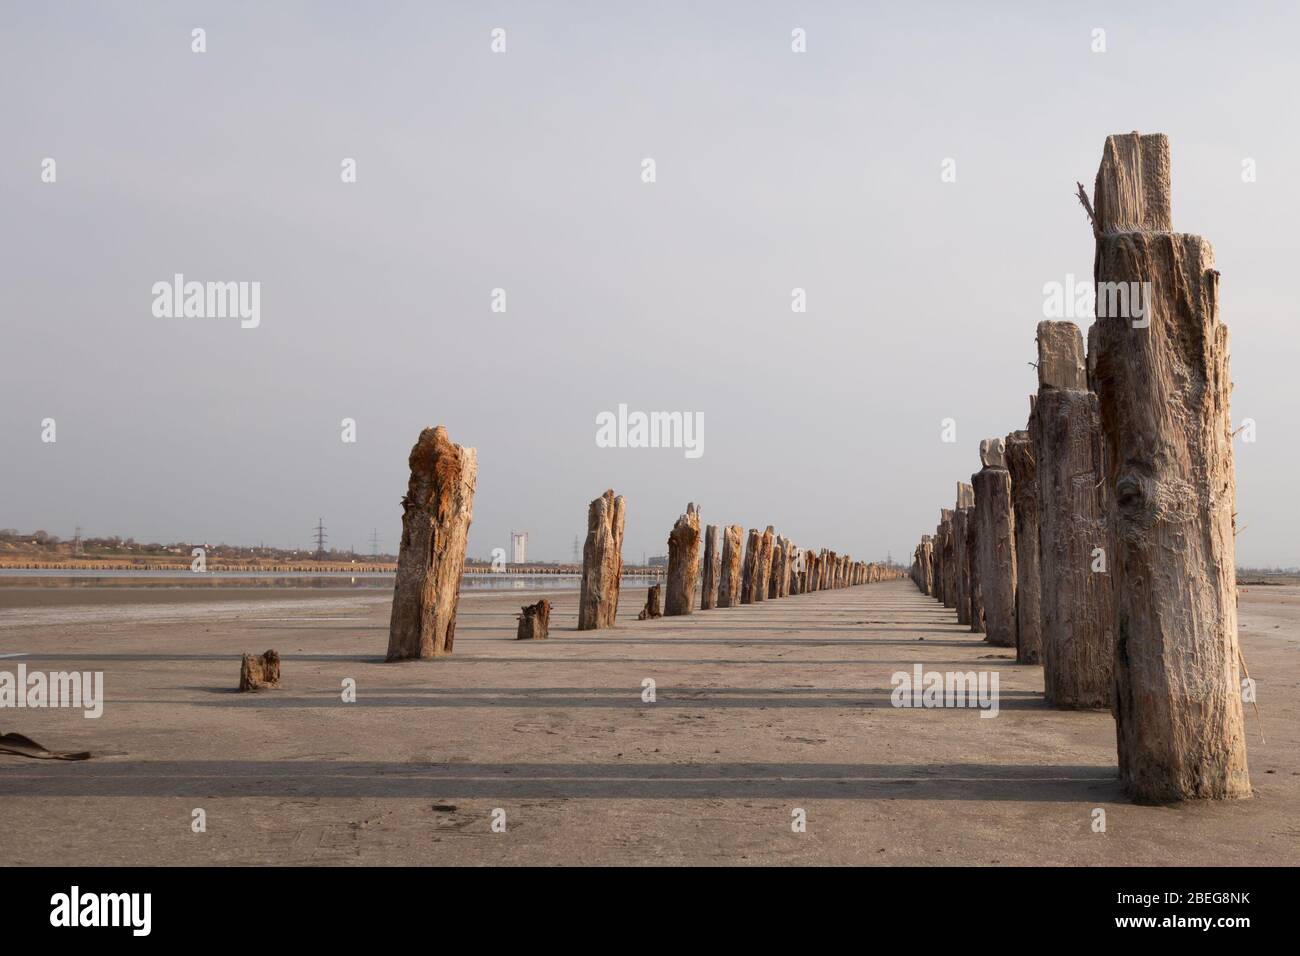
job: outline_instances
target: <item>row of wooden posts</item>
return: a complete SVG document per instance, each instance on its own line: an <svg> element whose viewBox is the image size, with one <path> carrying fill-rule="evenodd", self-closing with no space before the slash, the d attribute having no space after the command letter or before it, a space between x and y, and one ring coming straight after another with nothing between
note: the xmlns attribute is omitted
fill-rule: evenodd
<svg viewBox="0 0 1300 956"><path fill-rule="evenodd" d="M1229 408L1228 333L1218 315L1218 275L1208 240L1171 231L1169 145L1166 136L1132 134L1108 137L1091 204L1079 188L1094 229L1097 318L1089 331L1087 352L1080 330L1070 322L1047 321L1037 324L1038 391L1030 397L1028 428L980 443L981 470L957 487L955 507L941 509L938 527L916 547L911 574L918 587L955 610L958 621L996 645L1016 648L1019 663L1043 665L1046 701L1062 709L1110 709L1116 720L1120 780L1142 802L1249 797L1235 580L1235 481ZM1116 308L1116 289L1127 290L1128 309Z"/></svg>
<svg viewBox="0 0 1300 956"><path fill-rule="evenodd" d="M762 532L751 528L745 540L742 525L706 525L702 535L699 509L691 502L668 535L668 562L661 613L659 584L650 588L640 619L693 614L698 583L700 610L731 607L815 591L876 582L901 575L886 565L860 561L824 549L817 552L796 547L790 539L776 534L770 525ZM622 565L621 555L625 512L624 498L609 490L590 504L579 603L578 630L591 630L613 627L617 613Z"/></svg>
<svg viewBox="0 0 1300 956"><path fill-rule="evenodd" d="M451 442L444 426L424 429L409 456L410 479L403 503L403 521L387 655L389 661L431 658L453 652L456 616L477 475L476 451ZM701 536L699 509L692 503L674 525L668 539L668 565L665 584L652 586L641 618L658 617L660 588L665 587L662 615L685 615L693 612L698 582L701 609L721 608L900 577L901 573L885 565L853 560L849 555L801 549L769 527L763 533L751 528L742 558L742 527L729 525L720 537L718 526L708 526ZM613 628L618 608L625 515L625 500L610 490L590 503L580 589L578 630ZM550 608L544 601L521 614L519 636L545 636Z"/></svg>

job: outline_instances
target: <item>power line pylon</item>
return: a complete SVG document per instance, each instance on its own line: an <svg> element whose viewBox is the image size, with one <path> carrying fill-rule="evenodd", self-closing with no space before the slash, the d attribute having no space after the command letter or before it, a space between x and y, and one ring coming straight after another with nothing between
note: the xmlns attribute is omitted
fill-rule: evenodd
<svg viewBox="0 0 1300 956"><path fill-rule="evenodd" d="M318 524L315 530L316 546L315 559L322 560L326 559L325 543L327 539L326 530L323 524L323 518L318 518Z"/></svg>

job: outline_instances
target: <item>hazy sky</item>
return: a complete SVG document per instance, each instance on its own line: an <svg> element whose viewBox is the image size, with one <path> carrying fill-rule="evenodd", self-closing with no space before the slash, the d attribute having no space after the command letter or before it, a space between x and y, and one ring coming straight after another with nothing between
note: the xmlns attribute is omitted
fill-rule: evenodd
<svg viewBox="0 0 1300 956"><path fill-rule="evenodd" d="M1222 274L1222 315L1232 332L1233 420L1256 419L1257 442L1236 445L1240 564L1300 564L1296 495L1300 346L1293 282L1300 256L1295 5L1178 4L1175 13L1122 2L1071 13L1058 4L606 3L5 3L0 4L0 274L0 526L163 539L306 546L321 515L336 546L396 548L408 453L422 426L445 423L453 439L479 450L470 555L484 557L516 528L531 531L531 557L569 559L589 501L609 486L627 497L626 558L661 553L671 524L693 499L708 523L774 526L801 545L904 559L978 465L978 439L1024 427L1045 282L1092 278L1093 240L1073 186L1092 183L1107 133L1167 132L1172 146L1175 227L1210 239ZM155 318L151 287L178 272L193 281L260 281L262 320ZM595 417L618 407L704 413L704 450L597 448ZM958 443L940 442L942 418L956 418ZM357 420L357 443L340 441L342 418ZM343 158L356 158L357 183L340 182ZM206 29L207 53L190 52L193 28ZM792 288L806 289L807 313L791 312ZM792 29L806 30L807 53L791 52ZM56 159L57 182L41 182L42 159ZM506 289L507 312L491 312L492 289ZM57 442L40 441L44 418L57 420ZM957 182L941 182L943 159L956 159ZM1256 160L1257 182L1242 183L1242 159ZM642 159L655 159L657 182L642 183ZM1105 29L1106 53L1091 52L1093 28ZM495 27L506 30L506 53L490 51Z"/></svg>

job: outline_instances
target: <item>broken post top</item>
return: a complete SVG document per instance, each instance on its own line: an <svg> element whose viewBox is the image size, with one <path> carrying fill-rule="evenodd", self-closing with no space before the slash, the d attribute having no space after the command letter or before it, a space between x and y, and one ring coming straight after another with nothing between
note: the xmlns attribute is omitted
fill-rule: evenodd
<svg viewBox="0 0 1300 956"><path fill-rule="evenodd" d="M595 499L590 503L588 516L589 530L605 522L607 516L616 516L623 511L625 504L623 496L615 496L613 489L608 489L603 495Z"/></svg>
<svg viewBox="0 0 1300 956"><path fill-rule="evenodd" d="M674 526L673 532L676 533L678 529L685 528L692 528L697 534L700 527L699 517L700 513L696 505L693 503L689 503L685 513L680 515ZM670 540L672 540L672 534L670 534Z"/></svg>
<svg viewBox="0 0 1300 956"><path fill-rule="evenodd" d="M972 485L959 481L957 483L957 498L955 504L957 510L974 506L974 493Z"/></svg>
<svg viewBox="0 0 1300 956"><path fill-rule="evenodd" d="M468 510L472 501L476 476L476 450L452 443L444 426L423 429L409 456L410 475L407 494L404 503L422 508L441 519L463 507Z"/></svg>
<svg viewBox="0 0 1300 956"><path fill-rule="evenodd" d="M1005 468L1005 442L1002 437L980 440L980 457L981 463L984 467Z"/></svg>
<svg viewBox="0 0 1300 956"><path fill-rule="evenodd" d="M1164 134L1142 134L1134 133L1107 136L1102 160L1096 177L1093 201L1096 233L1100 235L1141 231L1172 232L1169 142Z"/></svg>
<svg viewBox="0 0 1300 956"><path fill-rule="evenodd" d="M1038 379L1039 387L1087 389L1086 364L1082 334L1076 324L1066 321L1040 321L1037 327Z"/></svg>

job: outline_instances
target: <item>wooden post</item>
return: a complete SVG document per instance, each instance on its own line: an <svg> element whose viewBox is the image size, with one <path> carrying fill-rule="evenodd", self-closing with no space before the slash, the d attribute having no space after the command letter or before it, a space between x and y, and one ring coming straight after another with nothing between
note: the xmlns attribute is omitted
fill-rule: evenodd
<svg viewBox="0 0 1300 956"><path fill-rule="evenodd" d="M762 545L761 533L751 528L748 532L742 570L741 604L749 604L755 601L755 594L761 562L760 552Z"/></svg>
<svg viewBox="0 0 1300 956"><path fill-rule="evenodd" d="M975 499L975 513L978 547L976 556L983 604L985 640L997 646L1016 646L1016 608L1015 601L1016 567L1014 517L1011 494L1011 477L1005 465L1004 439L998 438L981 441L980 455L984 467L972 477Z"/></svg>
<svg viewBox="0 0 1300 956"><path fill-rule="evenodd" d="M772 557L767 563L767 601L774 601L780 596L776 592L776 579L781 571L781 548L785 539L778 534L772 540Z"/></svg>
<svg viewBox="0 0 1300 956"><path fill-rule="evenodd" d="M1095 277L1100 291L1105 283L1142 283L1145 317L1118 315L1098 302L1095 378L1107 455L1105 481L1116 540L1111 569L1116 578L1115 716L1121 780L1139 801L1250 797L1251 793L1244 734L1235 573L1235 478L1231 432L1228 330L1219 317L1219 280L1210 243L1199 236L1170 232L1168 143L1165 137L1133 134L1108 138L1096 184L1097 232Z"/></svg>
<svg viewBox="0 0 1300 956"><path fill-rule="evenodd" d="M791 575L793 570L795 546L788 538L783 538L783 543L781 551L781 569L778 579L778 597L784 598L789 596L791 592Z"/></svg>
<svg viewBox="0 0 1300 956"><path fill-rule="evenodd" d="M607 490L603 495L590 503L588 514L588 531L583 552L583 567L578 614L578 631L615 627L622 570L622 550L625 516L625 502L622 496L615 496L613 490Z"/></svg>
<svg viewBox="0 0 1300 956"><path fill-rule="evenodd" d="M1087 390L1082 336L1072 322L1039 323L1040 383L1033 420L1039 504L1041 638L1046 702L1064 709L1099 709L1110 705L1114 646L1113 575L1098 562L1099 557L1108 564L1111 550L1104 494L1104 455L1097 396Z"/></svg>
<svg viewBox="0 0 1300 956"><path fill-rule="evenodd" d="M969 532L968 525L973 518L974 500L973 486L958 480L952 520L952 536L953 540L955 608L958 624L970 625L971 591L971 580L970 563L966 543Z"/></svg>
<svg viewBox="0 0 1300 956"><path fill-rule="evenodd" d="M462 577L476 481L477 465L475 450L451 442L444 426L423 429L409 456L410 477L403 505L402 530L391 615L387 661L431 658L452 653L460 585Z"/></svg>
<svg viewBox="0 0 1300 956"><path fill-rule="evenodd" d="M701 610L717 608L720 587L721 553L719 546L719 528L714 525L708 525L705 532L701 595Z"/></svg>
<svg viewBox="0 0 1300 956"><path fill-rule="evenodd" d="M955 583L955 600L957 623L969 626L971 605L970 588L970 569L966 543L969 533L968 524L974 511L973 506L959 508L954 511L952 526L956 566Z"/></svg>
<svg viewBox="0 0 1300 956"><path fill-rule="evenodd" d="M700 527L699 512L694 503L689 503L686 513L679 517L668 537L668 562L664 608L664 616L689 615L693 613L694 595L699 573L700 545Z"/></svg>
<svg viewBox="0 0 1300 956"><path fill-rule="evenodd" d="M770 573L774 543L774 530L770 524L760 537L760 546L757 557L758 561L754 591L754 602L760 602L767 601Z"/></svg>
<svg viewBox="0 0 1300 956"><path fill-rule="evenodd" d="M1033 444L1028 430L1011 432L1006 438L1006 462L1010 474L1014 514L1016 559L1016 581L1017 663L1038 664L1042 662L1040 566L1039 556L1038 491Z"/></svg>
<svg viewBox="0 0 1300 956"><path fill-rule="evenodd" d="M731 525L724 528L723 538L721 564L717 607L722 608L734 607L741 603L741 572L743 529L741 525Z"/></svg>
<svg viewBox="0 0 1300 956"><path fill-rule="evenodd" d="M942 512L942 519L941 524L943 540L943 602L945 607L956 608L956 579L957 573L954 522L954 510L944 508Z"/></svg>
<svg viewBox="0 0 1300 956"><path fill-rule="evenodd" d="M518 618L517 635L516 640L540 640L547 639L549 635L549 618L551 610L551 603L544 598L532 605L521 606L521 613Z"/></svg>
<svg viewBox="0 0 1300 956"><path fill-rule="evenodd" d="M979 525L976 519L975 509L972 505L967 523L967 563L970 575L970 628L972 633L984 633L984 614L979 562Z"/></svg>
<svg viewBox="0 0 1300 956"><path fill-rule="evenodd" d="M933 571L933 545L932 536L923 534L921 546L921 565L922 591L929 596L933 596L934 592Z"/></svg>

